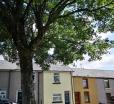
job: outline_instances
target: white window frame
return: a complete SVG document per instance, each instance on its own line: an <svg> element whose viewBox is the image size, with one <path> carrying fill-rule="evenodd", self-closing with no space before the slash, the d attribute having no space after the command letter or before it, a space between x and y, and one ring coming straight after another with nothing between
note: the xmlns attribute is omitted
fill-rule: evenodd
<svg viewBox="0 0 114 104"><path fill-rule="evenodd" d="M88 87L88 79L87 78L83 78L83 88L88 89L89 85Z"/></svg>
<svg viewBox="0 0 114 104"><path fill-rule="evenodd" d="M0 99L6 99L7 97L7 91L5 90L0 90L0 97L1 95Z"/></svg>
<svg viewBox="0 0 114 104"><path fill-rule="evenodd" d="M62 94L58 93L54 94L53 95L53 102L55 103L59 102L62 102Z"/></svg>
<svg viewBox="0 0 114 104"><path fill-rule="evenodd" d="M54 78L53 76L54 83L60 83L60 73L56 73L58 72L54 73Z"/></svg>
<svg viewBox="0 0 114 104"><path fill-rule="evenodd" d="M106 89L110 88L110 83L109 79L104 79L104 86Z"/></svg>

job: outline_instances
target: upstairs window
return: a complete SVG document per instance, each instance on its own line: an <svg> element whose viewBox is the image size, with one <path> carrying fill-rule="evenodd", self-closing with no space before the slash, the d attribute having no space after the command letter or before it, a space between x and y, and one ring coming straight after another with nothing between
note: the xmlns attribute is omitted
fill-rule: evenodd
<svg viewBox="0 0 114 104"><path fill-rule="evenodd" d="M83 88L88 88L88 79L84 78L83 79Z"/></svg>
<svg viewBox="0 0 114 104"><path fill-rule="evenodd" d="M104 83L105 88L110 88L109 80L107 78L106 80L105 78Z"/></svg>
<svg viewBox="0 0 114 104"><path fill-rule="evenodd" d="M60 84L60 74L58 73L54 73L54 83L56 84Z"/></svg>
<svg viewBox="0 0 114 104"><path fill-rule="evenodd" d="M62 101L62 95L58 93L59 94L53 94L53 103L61 103Z"/></svg>

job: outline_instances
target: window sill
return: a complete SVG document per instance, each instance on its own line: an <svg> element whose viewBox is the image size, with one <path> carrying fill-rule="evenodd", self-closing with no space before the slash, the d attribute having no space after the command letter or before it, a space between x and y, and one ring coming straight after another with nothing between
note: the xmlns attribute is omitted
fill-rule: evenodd
<svg viewBox="0 0 114 104"><path fill-rule="evenodd" d="M108 88L104 88L107 89L112 89L110 87Z"/></svg>
<svg viewBox="0 0 114 104"><path fill-rule="evenodd" d="M89 87L83 87L83 89L89 89Z"/></svg>
<svg viewBox="0 0 114 104"><path fill-rule="evenodd" d="M62 101L58 101L54 102L54 101L51 103L62 103Z"/></svg>
<svg viewBox="0 0 114 104"><path fill-rule="evenodd" d="M53 84L61 84L61 82L53 82Z"/></svg>
<svg viewBox="0 0 114 104"><path fill-rule="evenodd" d="M90 101L86 102L84 103L90 103Z"/></svg>

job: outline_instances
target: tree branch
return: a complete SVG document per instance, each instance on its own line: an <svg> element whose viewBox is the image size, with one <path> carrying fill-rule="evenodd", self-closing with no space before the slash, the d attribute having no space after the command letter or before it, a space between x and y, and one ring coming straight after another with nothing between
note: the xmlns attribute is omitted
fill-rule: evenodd
<svg viewBox="0 0 114 104"><path fill-rule="evenodd" d="M49 27L50 22L51 24L50 19L54 20L52 18L54 17L52 16L57 17L55 16L58 15L65 6L66 4L69 0L61 0L50 12L49 20L45 26L43 26L42 20L42 16L45 9L45 7L47 0L44 0L42 4L38 6L38 10L35 10L35 13L37 21L36 24L37 22L38 34L36 37L37 38L35 38L31 41L30 46L35 47L36 47L37 44L37 48L39 44L40 44L43 37L45 33ZM56 15L55 15L53 14L57 14Z"/></svg>
<svg viewBox="0 0 114 104"><path fill-rule="evenodd" d="M52 22L56 20L61 11L65 8L67 3L69 0L62 0L53 8L52 9L49 14L48 20L45 26L47 28Z"/></svg>
<svg viewBox="0 0 114 104"><path fill-rule="evenodd" d="M53 8L52 9L50 12L51 15L56 9L57 7L58 9L58 5L59 6L66 0L60 0L62 1L58 2L58 4Z"/></svg>
<svg viewBox="0 0 114 104"><path fill-rule="evenodd" d="M70 12L65 15L62 15L57 18L63 18L73 14L79 12L86 11L90 12L94 12L101 9L106 7L107 6L112 5L110 4L114 3L114 1L111 1L111 2L105 5L99 7L95 9L91 9L85 8L78 9L74 11Z"/></svg>
<svg viewBox="0 0 114 104"><path fill-rule="evenodd" d="M33 1L34 0L29 0L29 3L28 3L26 8L22 17L23 18L25 19L27 14L28 14L31 4Z"/></svg>
<svg viewBox="0 0 114 104"><path fill-rule="evenodd" d="M36 48L36 45L38 47L40 43L41 42L43 37L45 33L45 30L43 24L43 16L46 5L46 4L48 0L43 0L43 2L39 5L37 6L36 4L34 9L34 6L33 9L36 19L36 24L38 31L38 32L37 36L33 39L31 41L29 45L31 47Z"/></svg>

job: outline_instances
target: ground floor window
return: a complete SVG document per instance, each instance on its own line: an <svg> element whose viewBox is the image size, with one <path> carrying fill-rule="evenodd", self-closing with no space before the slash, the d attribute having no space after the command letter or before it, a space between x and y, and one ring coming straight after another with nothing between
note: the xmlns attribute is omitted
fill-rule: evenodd
<svg viewBox="0 0 114 104"><path fill-rule="evenodd" d="M4 90L0 90L0 99L6 99L7 97L7 92Z"/></svg>
<svg viewBox="0 0 114 104"><path fill-rule="evenodd" d="M114 97L110 95L112 94L110 93L106 93L107 104L114 104Z"/></svg>
<svg viewBox="0 0 114 104"><path fill-rule="evenodd" d="M53 94L53 103L61 103L62 101L62 96L59 92L58 94Z"/></svg>
<svg viewBox="0 0 114 104"><path fill-rule="evenodd" d="M87 91L84 92L84 97L85 103L90 103L90 99L89 92Z"/></svg>

